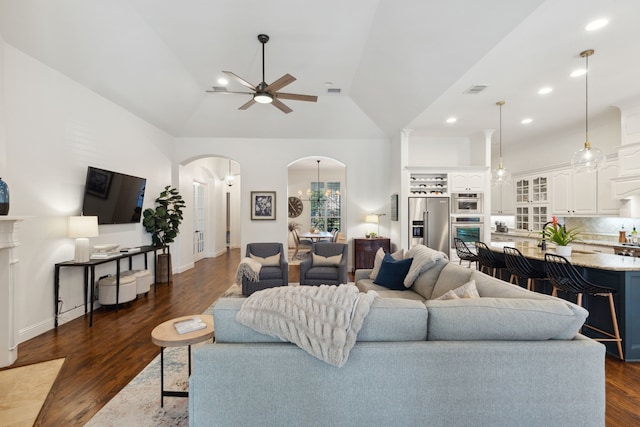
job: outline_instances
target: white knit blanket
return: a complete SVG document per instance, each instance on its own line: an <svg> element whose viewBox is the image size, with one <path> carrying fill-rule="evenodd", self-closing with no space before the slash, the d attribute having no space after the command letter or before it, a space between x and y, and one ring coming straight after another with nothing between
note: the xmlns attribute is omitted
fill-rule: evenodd
<svg viewBox="0 0 640 427"><path fill-rule="evenodd" d="M257 331L295 344L317 358L340 368L346 363L350 351L354 344L372 303L378 295L374 290L362 294L356 286L343 284L338 286L323 285L319 286L287 286L270 288L253 293L243 304L236 316L237 321Z"/></svg>
<svg viewBox="0 0 640 427"><path fill-rule="evenodd" d="M249 280L256 283L259 279L259 275L262 265L257 261L249 257L244 257L240 262L237 269L236 274L236 284L242 284L242 278L245 277Z"/></svg>

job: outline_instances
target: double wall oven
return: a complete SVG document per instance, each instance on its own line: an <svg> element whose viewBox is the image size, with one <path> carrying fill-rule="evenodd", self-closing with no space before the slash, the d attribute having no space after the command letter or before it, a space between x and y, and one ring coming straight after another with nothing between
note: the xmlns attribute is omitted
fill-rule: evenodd
<svg viewBox="0 0 640 427"><path fill-rule="evenodd" d="M452 218L451 231L451 246L455 248L454 238L459 238L469 245L473 246L478 241L484 241L484 230L483 215L457 215Z"/></svg>

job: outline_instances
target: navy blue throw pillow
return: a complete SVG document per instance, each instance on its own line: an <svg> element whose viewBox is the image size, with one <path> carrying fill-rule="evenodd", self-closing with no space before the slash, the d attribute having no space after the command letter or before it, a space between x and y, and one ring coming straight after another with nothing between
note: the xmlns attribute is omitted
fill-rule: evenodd
<svg viewBox="0 0 640 427"><path fill-rule="evenodd" d="M374 283L388 288L392 290L404 290L408 289L404 285L404 280L411 266L413 258L399 260L395 260L389 253L386 253L382 261L379 273L374 281Z"/></svg>

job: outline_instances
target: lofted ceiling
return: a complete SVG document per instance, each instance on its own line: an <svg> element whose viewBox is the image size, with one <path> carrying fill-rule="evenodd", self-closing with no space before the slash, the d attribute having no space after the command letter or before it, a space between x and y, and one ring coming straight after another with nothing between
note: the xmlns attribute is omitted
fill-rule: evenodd
<svg viewBox="0 0 640 427"><path fill-rule="evenodd" d="M640 58L638 54L640 0L480 0L327 0L323 1L279 0L0 0L0 35L9 44L176 137L313 138L395 138L403 128L412 128L415 135L435 137L467 137L498 124L496 101L503 100L503 133L513 142L584 122L584 78L570 79L568 73L585 65L578 53L589 48L597 52L590 60L590 110L595 116L639 92ZM271 36L266 48L266 80L268 84L288 72L298 79L282 91L319 96L318 103L283 101L294 110L288 115L269 105L255 105L247 110L237 110L250 96L206 93L228 69L255 85L261 81L261 46L256 37L260 32ZM583 30L588 21L601 17L609 18L609 26L590 34ZM463 94L471 85L489 86L477 95ZM554 87L553 93L542 97L535 92L545 84ZM246 90L237 83L230 82L228 90ZM519 121L527 116L534 120L525 127ZM444 124L451 115L459 120L453 124ZM329 88L342 90L339 94L326 93Z"/></svg>

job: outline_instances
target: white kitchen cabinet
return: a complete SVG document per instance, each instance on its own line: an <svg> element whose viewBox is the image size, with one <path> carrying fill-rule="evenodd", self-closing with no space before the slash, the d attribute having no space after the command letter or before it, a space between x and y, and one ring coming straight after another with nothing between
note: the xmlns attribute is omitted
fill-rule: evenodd
<svg viewBox="0 0 640 427"><path fill-rule="evenodd" d="M616 178L619 174L619 170L618 161L606 161L597 172L597 213L600 215L619 215L620 205L620 201L614 197L614 192L612 187L611 178Z"/></svg>
<svg viewBox="0 0 640 427"><path fill-rule="evenodd" d="M505 183L506 184L492 186L491 191L491 213L494 215L512 215L515 213L514 192L514 186L513 182Z"/></svg>
<svg viewBox="0 0 640 427"><path fill-rule="evenodd" d="M566 168L552 173L550 177L551 181L550 185L551 191L551 204L552 214L563 216L578 214L579 215L589 215L596 214L597 210L597 173L584 173L574 174L570 168Z"/></svg>
<svg viewBox="0 0 640 427"><path fill-rule="evenodd" d="M515 184L515 192L516 228L520 230L533 231L538 231L542 229L542 225L548 221L550 209L549 204L548 177L543 175L525 177L516 179Z"/></svg>
<svg viewBox="0 0 640 427"><path fill-rule="evenodd" d="M477 172L478 173L459 172L461 173L450 173L450 184L451 192L466 192L470 191L483 192L485 189L485 174Z"/></svg>

